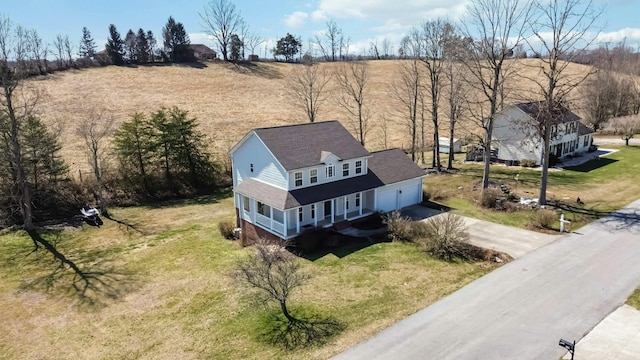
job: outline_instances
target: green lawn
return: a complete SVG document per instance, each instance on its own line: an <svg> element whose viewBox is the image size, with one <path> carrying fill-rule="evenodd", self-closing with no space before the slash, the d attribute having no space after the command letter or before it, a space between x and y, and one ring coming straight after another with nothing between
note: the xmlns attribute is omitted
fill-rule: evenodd
<svg viewBox="0 0 640 360"><path fill-rule="evenodd" d="M573 222L570 227L574 230L610 212L620 208L640 197L640 184L637 180L640 176L640 147L621 147L611 147L619 151L580 166L561 171L551 170L549 174L547 197L550 203L557 201L569 206L563 211L566 217ZM453 174L431 175L425 178L425 188L431 192L434 200L452 208L459 214L513 226L525 227L535 212L529 211L508 212L487 210L478 206L479 190L473 186L482 180L482 166L478 164L457 164L459 171ZM517 196L538 198L541 172L537 170L496 165L491 167L490 180L507 184ZM584 204L577 204L578 196Z"/></svg>
<svg viewBox="0 0 640 360"><path fill-rule="evenodd" d="M228 276L236 258L250 251L231 241L222 239L217 230L217 221L233 219L232 199L225 194L183 203L163 204L159 206L112 209L120 224L107 220L101 228L85 226L42 235L82 269L102 281L80 298L70 285L74 278L69 270L61 270L43 250L33 252L33 241L23 232L10 232L0 236L0 307L4 310L0 327L0 358L77 359L183 359L220 358L228 359L299 358L324 359L342 351L430 304L492 270L494 266L487 263L448 263L431 259L410 244L384 243L327 254L313 261L301 258L305 270L313 275L309 283L293 293L290 304L294 314L303 317L317 316L334 318L340 325L338 333L317 344L292 351L270 344L263 334L273 325L269 317L278 311L259 303Z"/></svg>

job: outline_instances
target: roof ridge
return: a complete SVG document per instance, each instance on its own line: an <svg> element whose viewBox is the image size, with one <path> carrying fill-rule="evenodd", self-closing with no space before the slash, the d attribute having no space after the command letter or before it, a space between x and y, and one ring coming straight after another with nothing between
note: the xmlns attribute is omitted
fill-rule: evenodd
<svg viewBox="0 0 640 360"><path fill-rule="evenodd" d="M327 123L340 122L337 120L326 120L328 121L310 122L294 124L290 124L277 126L271 126L256 128L252 129L255 131L255 130L274 129L279 129L289 127L295 127L300 126L311 125Z"/></svg>

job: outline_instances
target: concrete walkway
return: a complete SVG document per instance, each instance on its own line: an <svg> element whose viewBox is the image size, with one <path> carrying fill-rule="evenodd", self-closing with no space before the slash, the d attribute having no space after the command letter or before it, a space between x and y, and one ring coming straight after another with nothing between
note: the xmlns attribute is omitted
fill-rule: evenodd
<svg viewBox="0 0 640 360"><path fill-rule="evenodd" d="M623 305L608 316L601 322L581 340L576 344L575 355L575 359L586 360L600 360L604 359L615 360L636 360L640 358L640 311L628 305ZM562 359L570 359L571 355L568 353ZM564 339L570 341L574 339Z"/></svg>

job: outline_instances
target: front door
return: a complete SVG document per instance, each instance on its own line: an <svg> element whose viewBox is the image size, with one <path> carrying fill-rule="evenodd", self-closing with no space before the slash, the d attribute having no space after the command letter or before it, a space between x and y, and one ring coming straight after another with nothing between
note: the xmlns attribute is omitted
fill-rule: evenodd
<svg viewBox="0 0 640 360"><path fill-rule="evenodd" d="M332 209L332 202L331 200L329 201L325 201L324 204L324 218L331 217Z"/></svg>

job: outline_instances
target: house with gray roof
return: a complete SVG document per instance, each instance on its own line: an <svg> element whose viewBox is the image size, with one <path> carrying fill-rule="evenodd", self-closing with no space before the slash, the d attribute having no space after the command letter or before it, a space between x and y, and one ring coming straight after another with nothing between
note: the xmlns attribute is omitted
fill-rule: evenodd
<svg viewBox="0 0 640 360"><path fill-rule="evenodd" d="M537 117L542 115L539 110L540 102L529 102L516 104L505 108L497 116L494 121L492 148L497 150L497 158L499 162L511 163L516 164L523 160L533 160L540 166L542 158L543 141L537 132L534 126ZM551 129L550 154L554 154L559 159L589 151L593 141L593 131L581 122L581 117L567 109L563 108Z"/></svg>
<svg viewBox="0 0 640 360"><path fill-rule="evenodd" d="M285 239L297 238L305 229L331 226L336 223L358 219L379 211L388 212L418 203L422 200L422 182L425 172L408 158L401 149L393 149L369 153L337 120L284 126L254 129L248 132L229 152L232 162L234 199L238 226L242 228L243 236L255 240L261 237Z"/></svg>

